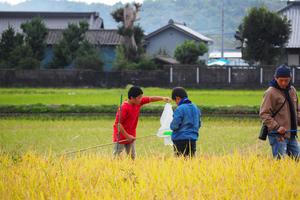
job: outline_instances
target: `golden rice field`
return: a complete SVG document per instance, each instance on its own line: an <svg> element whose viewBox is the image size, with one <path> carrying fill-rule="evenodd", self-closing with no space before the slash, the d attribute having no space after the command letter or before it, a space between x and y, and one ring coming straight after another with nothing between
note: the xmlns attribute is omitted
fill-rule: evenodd
<svg viewBox="0 0 300 200"><path fill-rule="evenodd" d="M100 118L56 119L51 120L35 118L31 119L16 118L0 119L0 199L133 199L264 199L300 199L300 163L289 159L277 161L272 158L269 143L257 140L260 123L257 119L243 118L225 118L203 117L203 126L200 130L200 138L197 144L197 156L193 159L173 158L172 147L164 146L161 138L155 137L137 140L137 158L134 162L124 156L120 159L113 160L111 153L112 145L80 154L65 155L61 156L63 152L111 142L111 137L113 117ZM139 137L155 134L159 126L159 118L141 117L138 128Z"/></svg>
<svg viewBox="0 0 300 200"><path fill-rule="evenodd" d="M161 155L148 157L143 156L134 161L125 158L115 160L108 156L100 156L94 153L71 158L39 155L34 153L27 153L18 158L14 158L7 154L1 154L0 159L0 199L7 199L300 199L300 180L299 176L300 164L290 159L279 161L266 157L260 157L253 154L244 154L236 153L225 155L198 156L194 159L188 160Z"/></svg>

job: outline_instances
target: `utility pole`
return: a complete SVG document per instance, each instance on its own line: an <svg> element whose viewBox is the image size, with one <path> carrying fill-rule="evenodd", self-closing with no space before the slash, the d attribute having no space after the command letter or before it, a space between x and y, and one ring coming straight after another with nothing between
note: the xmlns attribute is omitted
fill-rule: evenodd
<svg viewBox="0 0 300 200"><path fill-rule="evenodd" d="M221 57L223 60L224 56L224 0L222 0L221 13Z"/></svg>

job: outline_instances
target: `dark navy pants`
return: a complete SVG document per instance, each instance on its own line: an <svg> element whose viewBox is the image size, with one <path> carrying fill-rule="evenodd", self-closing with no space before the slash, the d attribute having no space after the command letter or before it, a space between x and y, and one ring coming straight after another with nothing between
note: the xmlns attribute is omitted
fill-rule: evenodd
<svg viewBox="0 0 300 200"><path fill-rule="evenodd" d="M195 155L196 149L196 141L192 140L176 140L178 141L173 141L174 147L174 151L176 156L193 157Z"/></svg>

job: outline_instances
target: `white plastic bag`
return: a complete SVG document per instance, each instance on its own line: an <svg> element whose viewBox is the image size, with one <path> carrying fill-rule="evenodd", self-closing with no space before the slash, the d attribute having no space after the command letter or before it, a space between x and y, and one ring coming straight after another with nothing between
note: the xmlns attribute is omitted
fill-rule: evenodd
<svg viewBox="0 0 300 200"><path fill-rule="evenodd" d="M157 133L158 138L159 137L163 137L164 139L164 144L167 145L173 145L173 143L171 139L172 130L170 129L170 125L173 119L173 113L172 106L170 103L166 103L162 114L160 120L161 127L159 129Z"/></svg>

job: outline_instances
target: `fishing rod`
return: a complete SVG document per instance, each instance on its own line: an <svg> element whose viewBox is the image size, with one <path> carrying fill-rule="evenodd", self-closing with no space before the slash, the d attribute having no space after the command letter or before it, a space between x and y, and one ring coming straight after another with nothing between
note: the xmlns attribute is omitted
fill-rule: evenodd
<svg viewBox="0 0 300 200"><path fill-rule="evenodd" d="M269 135L275 136L279 134L281 135L278 131L272 131L267 134ZM285 133L299 132L300 132L300 130L289 130L285 131Z"/></svg>
<svg viewBox="0 0 300 200"><path fill-rule="evenodd" d="M121 122L122 110L122 106L123 96L121 93L120 99L119 114L118 119L117 130L118 128L117 139L117 143L116 141L117 145L117 151L118 153L119 149L120 144L119 146L120 141L118 140L120 140Z"/></svg>
<svg viewBox="0 0 300 200"><path fill-rule="evenodd" d="M103 144L93 146L77 150L71 151L57 155L60 156L64 156L76 153L81 153L85 151L97 148L101 148L107 146L113 145L117 143L120 143L128 141L129 140L126 139L122 140L118 141L120 142L115 142ZM146 136L141 137L134 139L137 140L155 136L157 135L148 135Z"/></svg>

